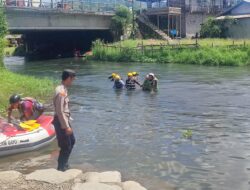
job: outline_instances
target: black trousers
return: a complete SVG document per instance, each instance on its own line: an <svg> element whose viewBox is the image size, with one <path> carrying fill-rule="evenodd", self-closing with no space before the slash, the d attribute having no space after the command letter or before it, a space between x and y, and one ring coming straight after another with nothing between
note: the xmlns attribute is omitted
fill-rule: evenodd
<svg viewBox="0 0 250 190"><path fill-rule="evenodd" d="M58 142L58 146L60 147L60 151L58 159L58 167L57 169L61 171L65 171L68 167L68 161L74 145L75 143L75 138L73 133L70 135L66 135L65 130L61 128L61 126L59 120L57 116L55 116L54 119L53 123L56 131L57 140Z"/></svg>

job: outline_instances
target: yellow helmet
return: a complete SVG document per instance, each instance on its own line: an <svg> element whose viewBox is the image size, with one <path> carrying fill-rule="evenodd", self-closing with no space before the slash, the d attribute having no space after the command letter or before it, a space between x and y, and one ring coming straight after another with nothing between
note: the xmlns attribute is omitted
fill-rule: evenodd
<svg viewBox="0 0 250 190"><path fill-rule="evenodd" d="M118 74L114 73L111 73L113 74L110 76L114 77Z"/></svg>
<svg viewBox="0 0 250 190"><path fill-rule="evenodd" d="M132 72L133 77L134 76L138 76L139 74L136 72Z"/></svg>
<svg viewBox="0 0 250 190"><path fill-rule="evenodd" d="M116 80L120 80L121 78L119 75L115 75L114 78Z"/></svg>
<svg viewBox="0 0 250 190"><path fill-rule="evenodd" d="M132 77L134 75L132 73L128 73L127 75L128 77Z"/></svg>

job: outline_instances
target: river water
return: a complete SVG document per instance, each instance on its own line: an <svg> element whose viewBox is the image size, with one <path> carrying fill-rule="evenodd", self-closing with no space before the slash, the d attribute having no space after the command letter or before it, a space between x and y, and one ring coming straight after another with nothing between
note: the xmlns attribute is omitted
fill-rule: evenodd
<svg viewBox="0 0 250 190"><path fill-rule="evenodd" d="M167 190L171 184L178 189L192 190L198 189L250 190L250 117L250 67L208 67L188 65L160 64L99 63L91 62L84 62L80 59L67 59L36 62L25 62L23 58L11 57L5 59L6 67L16 72L42 77L48 77L59 81L62 69L67 68L75 69L78 74L77 79L70 90L71 108L74 120L73 124L77 142L72 155L71 160L73 166L84 167L99 170L119 170L126 179L137 180L143 184L151 190ZM140 73L140 79L149 72L155 72L159 80L159 93L149 93L139 90L117 92L112 89L112 84L107 78L111 72L119 72L124 78L128 71L136 71ZM0 169L12 168L21 170L27 167L31 170L37 168L36 164L29 164L33 157L38 157L35 162L42 163L39 167L56 166L57 147L55 143L47 148L34 152L0 159ZM183 138L183 133L187 130L192 130L192 139ZM48 158L44 163L38 159Z"/></svg>

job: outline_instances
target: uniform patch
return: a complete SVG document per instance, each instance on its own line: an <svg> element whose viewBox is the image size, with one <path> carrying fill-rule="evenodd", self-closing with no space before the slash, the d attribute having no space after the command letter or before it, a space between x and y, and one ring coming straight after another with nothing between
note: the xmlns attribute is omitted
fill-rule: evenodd
<svg viewBox="0 0 250 190"><path fill-rule="evenodd" d="M64 97L67 95L64 91L61 91L59 94Z"/></svg>

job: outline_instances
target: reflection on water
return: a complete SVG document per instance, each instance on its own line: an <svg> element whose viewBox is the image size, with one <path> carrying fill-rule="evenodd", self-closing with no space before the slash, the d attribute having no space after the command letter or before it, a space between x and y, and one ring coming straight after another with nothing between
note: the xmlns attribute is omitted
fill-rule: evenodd
<svg viewBox="0 0 250 190"><path fill-rule="evenodd" d="M18 58L6 58L6 67L16 72L29 74L41 77L48 77L59 80L62 68L72 68L78 71L78 78L70 91L72 103L71 108L74 121L73 125L76 134L77 142L71 160L73 165L84 166L88 165L103 170L119 170L128 179L137 180L146 185L149 189L156 190L167 189L170 183L181 189L189 190L198 189L237 189L246 190L250 188L248 182L250 178L250 132L249 123L250 107L249 68L208 67L156 64L135 64L85 63L78 59L69 59L24 63ZM114 91L111 83L107 79L111 72L118 72L124 76L128 71L138 71L142 80L147 72L155 72L159 80L159 92L155 94L145 93L139 90L133 91ZM4 164L15 165L14 161L23 159L22 155L16 155L14 160L2 159L0 167L4 168ZM36 152L37 156L47 155L56 149L56 145ZM183 131L189 129L193 131L193 136L191 140L182 138ZM53 157L46 160L52 167L57 156ZM31 158L33 154L24 154Z"/></svg>

